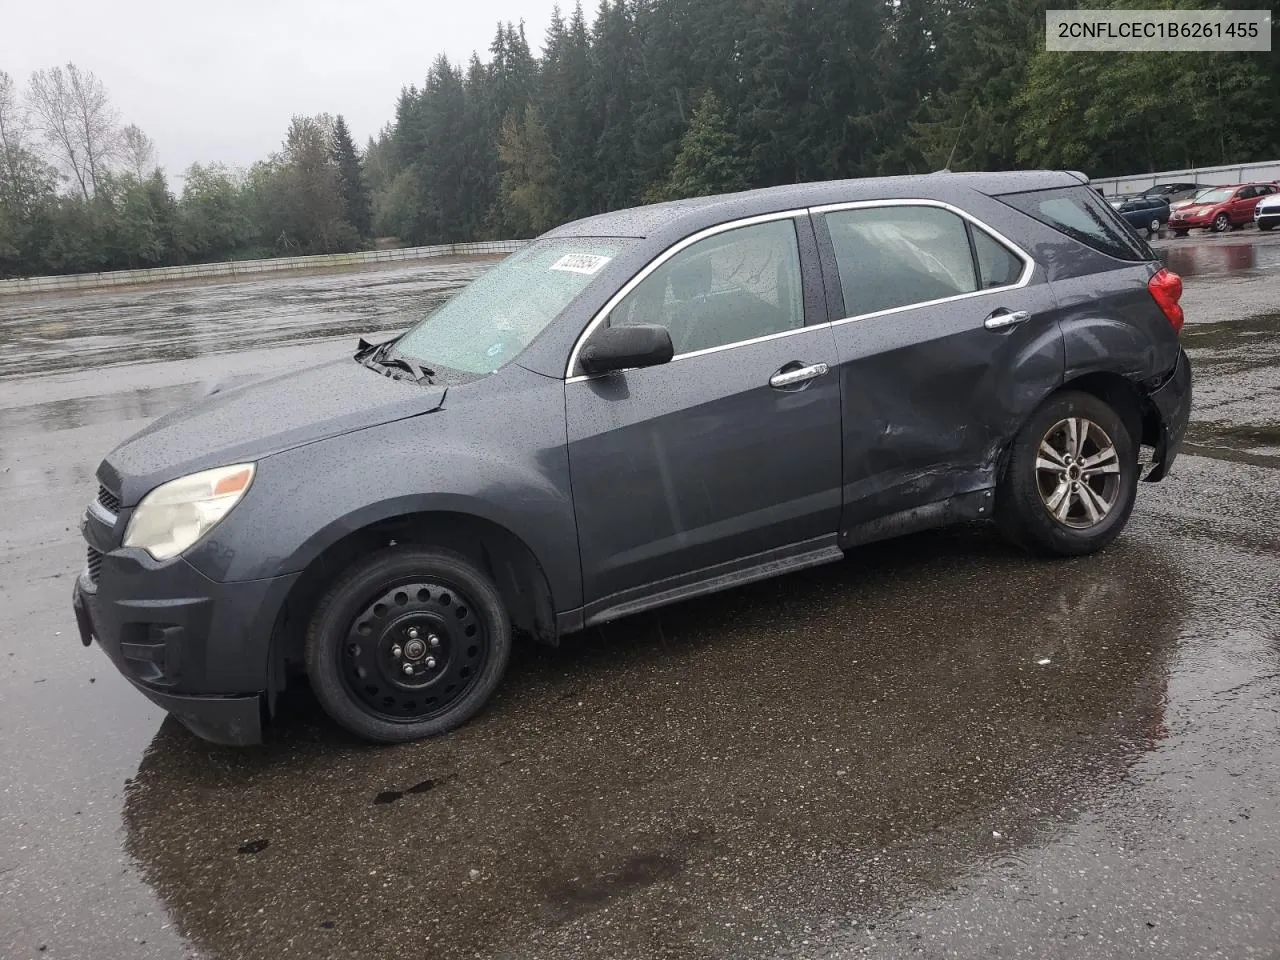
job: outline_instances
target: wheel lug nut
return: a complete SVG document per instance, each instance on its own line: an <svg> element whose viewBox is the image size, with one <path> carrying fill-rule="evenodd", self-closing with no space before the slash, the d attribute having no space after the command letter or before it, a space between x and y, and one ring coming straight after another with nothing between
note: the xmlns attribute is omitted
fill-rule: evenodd
<svg viewBox="0 0 1280 960"><path fill-rule="evenodd" d="M411 639L417 639L419 635L418 629L415 627L410 627L408 631L408 637Z"/></svg>
<svg viewBox="0 0 1280 960"><path fill-rule="evenodd" d="M433 634L428 636L427 641L429 645L434 648L440 646L440 640L438 636Z"/></svg>
<svg viewBox="0 0 1280 960"><path fill-rule="evenodd" d="M429 669L436 667L436 661L434 657L428 657L425 661L425 666Z"/></svg>
<svg viewBox="0 0 1280 960"><path fill-rule="evenodd" d="M402 648L398 645L394 645L391 650L391 653L394 658L400 658L402 655Z"/></svg>
<svg viewBox="0 0 1280 960"><path fill-rule="evenodd" d="M410 664L407 663L403 665L402 671L407 675L414 675L414 667Z"/></svg>

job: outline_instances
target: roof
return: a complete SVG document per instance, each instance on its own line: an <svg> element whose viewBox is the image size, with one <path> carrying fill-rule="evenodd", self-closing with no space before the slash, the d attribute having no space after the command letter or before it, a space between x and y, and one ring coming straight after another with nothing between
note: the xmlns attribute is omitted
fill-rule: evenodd
<svg viewBox="0 0 1280 960"><path fill-rule="evenodd" d="M734 219L825 204L880 199L944 199L941 195L967 189L990 195L1077 185L1087 181L1082 175L1055 171L1021 171L1017 172L947 173L842 180L785 185L716 196L695 198L624 209L589 217L560 226L549 233L548 237L603 236L646 238L684 226L695 229Z"/></svg>

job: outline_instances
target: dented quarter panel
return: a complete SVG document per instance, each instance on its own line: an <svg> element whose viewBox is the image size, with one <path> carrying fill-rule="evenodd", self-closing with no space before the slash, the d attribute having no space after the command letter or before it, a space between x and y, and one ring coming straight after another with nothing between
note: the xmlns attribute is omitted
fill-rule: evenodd
<svg viewBox="0 0 1280 960"><path fill-rule="evenodd" d="M1052 286L1059 303L1066 348L1066 376L1068 380L1097 371L1115 372L1136 381L1142 381L1172 370L1177 361L1179 347L1177 335L1147 290L1147 284L1159 264L1142 263L1129 265L1101 274L1066 277L1053 282Z"/></svg>

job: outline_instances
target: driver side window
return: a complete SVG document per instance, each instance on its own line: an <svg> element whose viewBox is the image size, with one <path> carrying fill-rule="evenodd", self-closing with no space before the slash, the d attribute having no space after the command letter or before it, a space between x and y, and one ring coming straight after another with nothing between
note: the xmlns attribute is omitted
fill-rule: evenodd
<svg viewBox="0 0 1280 960"><path fill-rule="evenodd" d="M803 302L798 244L793 219L785 219L728 230L697 242L668 259L635 287L609 314L608 325L657 324L667 327L677 356L774 334L804 326Z"/></svg>

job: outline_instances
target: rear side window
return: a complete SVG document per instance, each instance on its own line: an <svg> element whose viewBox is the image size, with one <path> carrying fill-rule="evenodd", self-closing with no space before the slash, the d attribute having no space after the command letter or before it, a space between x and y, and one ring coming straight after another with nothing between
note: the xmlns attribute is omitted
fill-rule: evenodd
<svg viewBox="0 0 1280 960"><path fill-rule="evenodd" d="M902 205L853 209L828 213L826 219L839 270L847 316L858 316L977 291L978 285L964 220L954 214L938 207Z"/></svg>
<svg viewBox="0 0 1280 960"><path fill-rule="evenodd" d="M999 199L1039 221L1096 250L1121 260L1142 261L1154 259L1154 254L1105 204L1097 200L1090 190L1082 186L1000 195Z"/></svg>
<svg viewBox="0 0 1280 960"><path fill-rule="evenodd" d="M1024 268L1023 262L1002 244L980 229L974 228L972 232L975 253L977 260L983 289L987 289L1016 284Z"/></svg>

